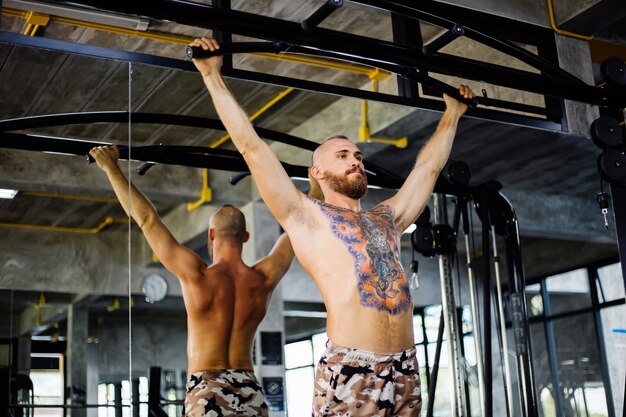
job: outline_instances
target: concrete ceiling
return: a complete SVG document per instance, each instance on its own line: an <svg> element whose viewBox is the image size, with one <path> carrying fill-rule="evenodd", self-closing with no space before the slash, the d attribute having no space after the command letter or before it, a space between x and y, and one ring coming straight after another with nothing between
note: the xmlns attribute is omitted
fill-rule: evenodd
<svg viewBox="0 0 626 417"><path fill-rule="evenodd" d="M216 118L213 105L197 73L141 64L132 64L132 79L129 83L129 63L119 61L3 43L0 47L0 120L57 113L108 111L152 112ZM505 188L524 195L559 196L593 206L599 182L596 165L599 150L581 133L556 132L467 117L460 124L452 156L468 163L472 170L474 184L492 179L500 181ZM0 200L0 235L16 239L17 245L53 241L60 251L68 250L67 242L76 234L41 230L31 225L90 229L97 227L106 217L123 218L123 212L114 201L92 201L89 197L108 198L114 196L105 177L96 167L86 165L82 157L9 149L0 146L0 187L21 190L13 200ZM254 122L258 126L296 135L318 142L331 134L344 132L355 138L360 122L361 100L302 90L292 92ZM410 169L420 148L435 129L439 113L396 105L370 103L370 126L374 137L408 138L408 146L403 149L380 143L360 144L369 160L403 177ZM221 137L225 132L188 127L147 124L105 123L39 128L20 132L120 144L147 145L155 144L209 146ZM122 164L131 170L133 182L152 199L162 216L200 197L202 170L177 166L156 165L141 177L133 172L139 163ZM183 55L184 45L127 36L52 21L37 31L36 36L178 59ZM235 55L234 66L238 68L355 88L369 89L371 83L366 75L246 55ZM346 6L327 19L322 26L349 33L387 40L392 38L390 13L346 2ZM294 21L302 21L318 7L319 2L284 0L232 1L233 9ZM233 186L228 183L230 172L209 170L214 205L229 203L243 205L258 198L248 178ZM282 91L284 87L229 78L228 85L246 111L251 115ZM448 48L481 59L520 68L520 63L480 49L458 40ZM205 29L152 20L149 27L151 31L187 37L207 35ZM274 144L280 158L287 162L306 165L311 152ZM23 18L4 13L0 27L5 32L22 33L27 25ZM439 35L441 29L422 23L420 29L425 43ZM124 224L113 224L100 231L113 240L128 227ZM503 97L517 96L521 102L536 103L536 95L503 91ZM380 83L381 90L394 94L398 92L393 75ZM597 32L610 33L612 42L623 42L619 29L599 27ZM497 87L470 80L476 90L500 91ZM536 16L539 2L527 1L528 15ZM523 14L522 6L512 6L510 15ZM49 193L71 194L75 196L54 196ZM233 149L226 141L220 148ZM53 291L42 284L39 289ZM503 13L486 8L486 12Z"/></svg>

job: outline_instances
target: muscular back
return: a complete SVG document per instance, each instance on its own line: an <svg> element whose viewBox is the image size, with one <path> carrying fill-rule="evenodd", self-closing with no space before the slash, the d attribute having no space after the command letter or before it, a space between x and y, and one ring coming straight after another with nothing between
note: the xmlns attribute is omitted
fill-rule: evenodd
<svg viewBox="0 0 626 417"><path fill-rule="evenodd" d="M196 277L181 282L185 304L188 316L188 333L187 348L189 373L206 370L229 369L252 369L251 353L254 338L257 327L265 315L272 287L261 273L241 262L220 262L209 267Z"/></svg>

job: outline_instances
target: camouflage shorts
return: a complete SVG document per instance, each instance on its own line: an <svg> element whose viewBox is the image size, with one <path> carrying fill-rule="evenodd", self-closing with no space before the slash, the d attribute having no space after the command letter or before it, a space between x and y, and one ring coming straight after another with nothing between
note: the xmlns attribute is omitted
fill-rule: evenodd
<svg viewBox="0 0 626 417"><path fill-rule="evenodd" d="M259 416L268 417L268 409L263 391L252 371L242 370L225 370L223 371L208 371L198 372L191 375L186 385L186 394L184 405L183 417L221 417L240 416L255 417Z"/></svg>
<svg viewBox="0 0 626 417"><path fill-rule="evenodd" d="M418 365L413 348L401 353L389 355L383 355L356 349L345 348L334 344L329 340L326 351L322 356L317 367L313 403L313 417L327 416L342 417L410 417L419 415L422 404Z"/></svg>

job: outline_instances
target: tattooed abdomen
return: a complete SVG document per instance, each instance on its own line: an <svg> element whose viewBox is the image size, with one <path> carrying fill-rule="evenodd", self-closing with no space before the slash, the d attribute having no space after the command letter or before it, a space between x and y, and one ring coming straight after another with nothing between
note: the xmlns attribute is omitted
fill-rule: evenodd
<svg viewBox="0 0 626 417"><path fill-rule="evenodd" d="M365 306L387 311L392 314L398 314L407 311L411 304L411 297L409 287L403 269L399 263L399 252L397 244L392 208L386 205L380 205L371 210L356 212L322 203L316 201L322 212L329 220L332 233L343 243L354 259L355 272L361 304Z"/></svg>

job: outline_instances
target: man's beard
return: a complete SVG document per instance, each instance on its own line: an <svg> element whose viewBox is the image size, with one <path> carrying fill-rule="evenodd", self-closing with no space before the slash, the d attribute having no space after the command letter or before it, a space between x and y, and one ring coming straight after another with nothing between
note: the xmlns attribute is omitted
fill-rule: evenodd
<svg viewBox="0 0 626 417"><path fill-rule="evenodd" d="M365 195L367 191L367 177L362 169L353 170L346 171L345 176L336 175L326 171L325 175L328 186L334 191L353 199L359 199ZM354 178L351 181L348 176L351 172L359 172L361 175Z"/></svg>

